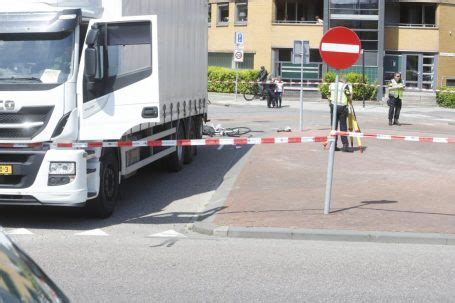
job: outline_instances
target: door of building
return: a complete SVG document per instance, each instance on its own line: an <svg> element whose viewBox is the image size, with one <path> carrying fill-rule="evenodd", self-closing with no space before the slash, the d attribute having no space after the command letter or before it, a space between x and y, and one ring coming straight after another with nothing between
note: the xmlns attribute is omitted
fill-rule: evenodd
<svg viewBox="0 0 455 303"><path fill-rule="evenodd" d="M436 71L435 56L430 54L405 54L406 59L404 79L407 87L411 87L421 89L434 89L435 85L435 77Z"/></svg>

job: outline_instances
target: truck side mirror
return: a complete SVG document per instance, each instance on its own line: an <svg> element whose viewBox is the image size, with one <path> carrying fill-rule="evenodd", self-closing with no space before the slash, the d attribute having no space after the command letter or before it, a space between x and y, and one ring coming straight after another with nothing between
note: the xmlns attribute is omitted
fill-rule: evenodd
<svg viewBox="0 0 455 303"><path fill-rule="evenodd" d="M88 81L93 81L96 75L98 62L97 58L98 58L97 54L97 50L94 48L90 47L85 49L85 71L84 69L85 76L90 80Z"/></svg>
<svg viewBox="0 0 455 303"><path fill-rule="evenodd" d="M92 27L92 29L90 29L87 35L86 42L86 46L87 44L90 48L91 47L96 44L96 43L98 40L99 30Z"/></svg>

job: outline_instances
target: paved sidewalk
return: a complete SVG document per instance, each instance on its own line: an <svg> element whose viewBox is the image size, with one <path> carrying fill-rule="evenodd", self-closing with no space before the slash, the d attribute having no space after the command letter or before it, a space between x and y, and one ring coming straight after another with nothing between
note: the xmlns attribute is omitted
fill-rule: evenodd
<svg viewBox="0 0 455 303"><path fill-rule="evenodd" d="M454 145L405 142L376 141L371 139L363 141L367 148L364 153L349 154L336 152L332 201L332 214L323 215L328 155L320 143L292 145L277 145L255 146L225 179L224 183L207 208L224 207L215 217L195 224L195 231L221 235L284 238L300 238L369 241L381 241L455 244L455 185ZM303 136L328 135L326 130L311 130ZM440 131L449 135L453 127L448 126ZM292 132L289 136L301 135Z"/></svg>

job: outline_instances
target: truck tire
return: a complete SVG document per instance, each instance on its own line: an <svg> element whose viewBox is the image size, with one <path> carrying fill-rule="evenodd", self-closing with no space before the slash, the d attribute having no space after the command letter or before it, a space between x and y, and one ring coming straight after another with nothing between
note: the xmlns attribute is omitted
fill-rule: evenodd
<svg viewBox="0 0 455 303"><path fill-rule="evenodd" d="M117 203L117 199L119 191L119 164L116 153L113 151L107 153L101 158L100 175L100 185L98 197L95 199L87 202L87 209L90 216L104 219L110 217L114 211Z"/></svg>
<svg viewBox="0 0 455 303"><path fill-rule="evenodd" d="M184 148L181 146L176 146L176 151L171 154L170 155L167 160L168 167L171 172L178 172L183 169L184 161ZM183 124L182 122L179 122L177 127L177 131L174 137L176 140L180 140L185 138L185 133L184 129Z"/></svg>
<svg viewBox="0 0 455 303"><path fill-rule="evenodd" d="M197 152L196 151L196 146L185 146L184 149L184 163L186 164L190 164L193 160L193 159ZM196 137L196 126L194 121L190 117L189 121L189 125L187 125L188 129L189 129L188 134L188 139L195 139Z"/></svg>

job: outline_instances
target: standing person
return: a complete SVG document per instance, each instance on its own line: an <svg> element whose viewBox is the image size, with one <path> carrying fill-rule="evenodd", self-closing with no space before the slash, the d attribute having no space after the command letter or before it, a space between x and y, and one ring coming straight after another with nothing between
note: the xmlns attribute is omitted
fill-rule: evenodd
<svg viewBox="0 0 455 303"><path fill-rule="evenodd" d="M337 87L336 83L330 84L330 98L329 96L331 115L331 120L332 122L335 100L335 96L337 96L337 108L335 129L338 129L338 124L341 132L347 132L347 120L349 112L348 104L352 102L352 96L353 92L352 85L348 84L346 79L343 77L341 77ZM342 136L341 139L343 146L342 150L337 147L338 137L336 135L335 142L335 150L338 151L349 152L353 152L353 149L349 147L349 141L346 136Z"/></svg>
<svg viewBox="0 0 455 303"><path fill-rule="evenodd" d="M319 16L315 16L315 20L317 24L323 24L323 20L322 19L321 20Z"/></svg>
<svg viewBox="0 0 455 303"><path fill-rule="evenodd" d="M270 75L267 80L267 82L265 86L265 90L267 99L267 108L276 107L276 95L275 93L276 89L276 85L274 80Z"/></svg>
<svg viewBox="0 0 455 303"><path fill-rule="evenodd" d="M284 82L283 82L281 77L278 77L275 81L275 86L276 103L278 108L281 108L282 104L282 99Z"/></svg>
<svg viewBox="0 0 455 303"><path fill-rule="evenodd" d="M390 82L388 88L389 86L389 98L388 102L389 109L389 113L388 117L389 121L389 125L396 125L400 126L399 119L400 113L402 106L402 101L403 93L405 85L402 81L400 73L395 73L393 78Z"/></svg>
<svg viewBox="0 0 455 303"><path fill-rule="evenodd" d="M259 85L259 95L261 96L261 100L265 100L264 95L265 84L263 84L267 81L268 75L268 73L264 66L261 66L260 69L259 77L258 77L257 81L260 82Z"/></svg>

